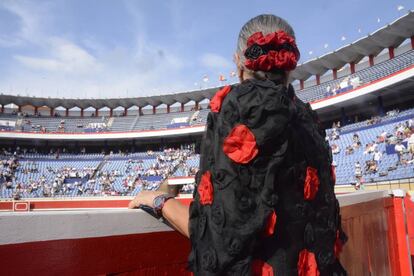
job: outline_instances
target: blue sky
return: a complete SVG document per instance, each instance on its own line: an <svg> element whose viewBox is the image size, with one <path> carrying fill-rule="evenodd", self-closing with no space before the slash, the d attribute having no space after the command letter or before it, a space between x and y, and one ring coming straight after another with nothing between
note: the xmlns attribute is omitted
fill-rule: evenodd
<svg viewBox="0 0 414 276"><path fill-rule="evenodd" d="M323 0L312 1L296 0L285 1L255 0L222 1L160 0L144 1L92 0L16 1L0 0L0 93L49 97L82 98L131 97L162 94L193 90L201 87L219 85L218 76L222 74L228 77L231 71L235 69L232 59L238 33L241 27L248 19L262 13L272 13L283 17L294 27L303 62L351 42L391 22L414 7L412 0L347 0L343 1ZM210 78L208 84L202 81L204 74ZM405 8L401 11L396 10L399 5Z"/></svg>

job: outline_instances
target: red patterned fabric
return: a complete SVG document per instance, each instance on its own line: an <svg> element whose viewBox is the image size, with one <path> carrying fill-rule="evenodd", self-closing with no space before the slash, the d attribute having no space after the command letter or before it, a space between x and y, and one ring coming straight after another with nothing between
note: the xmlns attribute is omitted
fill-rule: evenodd
<svg viewBox="0 0 414 276"><path fill-rule="evenodd" d="M292 52L283 49L279 51L272 51L274 50L269 51L266 55L261 56L256 59L246 59L245 64L246 68L255 71L263 71L267 72L275 69L279 69L287 71L295 70L298 61L296 55Z"/></svg>
<svg viewBox="0 0 414 276"><path fill-rule="evenodd" d="M240 124L233 128L229 134L225 139L223 145L223 150L226 155L232 160L237 163L246 164L256 157L258 150L255 137L254 135L246 125Z"/></svg>
<svg viewBox="0 0 414 276"><path fill-rule="evenodd" d="M222 103L227 94L231 91L231 86L227 85L217 92L213 97L210 102L211 111L216 113L220 111Z"/></svg>
<svg viewBox="0 0 414 276"><path fill-rule="evenodd" d="M274 234L277 218L275 211L274 211L269 215L268 219L267 224L266 226L264 235L266 236L270 236Z"/></svg>
<svg viewBox="0 0 414 276"><path fill-rule="evenodd" d="M270 265L265 262L264 262L261 260L253 260L252 265L252 275L255 276L274 276L273 269Z"/></svg>
<svg viewBox="0 0 414 276"><path fill-rule="evenodd" d="M291 36L285 32L281 30L275 32L267 34L265 37L262 32L257 32L253 34L248 38L247 43L247 47L249 47L253 45L253 44L257 44L261 46L271 46L276 47L280 45L288 43L289 44L293 44L295 43L295 39Z"/></svg>
<svg viewBox="0 0 414 276"><path fill-rule="evenodd" d="M303 249L300 253L297 268L298 272L298 276L319 276L320 274L319 270L318 269L317 264L314 253L311 252L305 249Z"/></svg>
<svg viewBox="0 0 414 276"><path fill-rule="evenodd" d="M336 182L336 170L335 166L331 165L331 174L333 179L334 185Z"/></svg>
<svg viewBox="0 0 414 276"><path fill-rule="evenodd" d="M213 201L213 186L211 182L211 175L210 171L206 171L202 176L200 182L198 186L198 192L200 199L200 204L205 205L211 205Z"/></svg>
<svg viewBox="0 0 414 276"><path fill-rule="evenodd" d="M342 252L343 244L343 243L339 236L340 236L339 230L337 230L336 239L334 246L334 253L337 258L339 258L340 253Z"/></svg>
<svg viewBox="0 0 414 276"><path fill-rule="evenodd" d="M308 166L306 172L306 176L304 186L304 198L307 200L313 200L315 197L318 191L319 185L319 180L317 172L317 169Z"/></svg>

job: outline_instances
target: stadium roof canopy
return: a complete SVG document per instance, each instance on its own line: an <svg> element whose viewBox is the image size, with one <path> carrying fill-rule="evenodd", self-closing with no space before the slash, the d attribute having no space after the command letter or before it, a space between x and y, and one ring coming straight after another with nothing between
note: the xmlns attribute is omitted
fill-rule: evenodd
<svg viewBox="0 0 414 276"><path fill-rule="evenodd" d="M291 77L295 80L305 80L314 75L322 75L332 69L339 69L348 63L352 62L357 63L363 58L370 55L377 56L383 49L391 47L397 47L405 40L414 36L414 12L410 11L404 16L368 35L338 49L315 59L310 60L300 65L292 72ZM40 107L43 106L54 108L61 106L67 108L79 107L84 109L90 107L98 109L105 107L112 108L122 107L127 108L135 105L139 107L143 107L148 105L155 106L163 104L171 105L175 103L186 103L193 100L199 102L205 99L211 99L218 88L211 88L203 90L156 96L128 98L96 99L75 99L26 97L0 94L0 105L15 104L19 106L31 105Z"/></svg>
<svg viewBox="0 0 414 276"><path fill-rule="evenodd" d="M344 46L334 51L312 60L310 60L298 66L291 74L292 78L298 80L305 80L314 75L322 75L329 70L334 69L339 69L348 63L352 62L357 63L363 58L370 55L377 56L383 49L391 47L397 47L405 40L412 37L414 34L414 15L413 11L409 11L408 13L391 23L366 36L361 38L354 42Z"/></svg>

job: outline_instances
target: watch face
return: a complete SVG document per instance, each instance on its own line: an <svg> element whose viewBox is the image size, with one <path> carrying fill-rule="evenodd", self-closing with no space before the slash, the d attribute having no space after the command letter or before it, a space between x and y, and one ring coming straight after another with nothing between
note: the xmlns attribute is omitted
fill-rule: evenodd
<svg viewBox="0 0 414 276"><path fill-rule="evenodd" d="M162 204L164 200L164 197L159 196L155 198L154 203L154 208L159 208Z"/></svg>

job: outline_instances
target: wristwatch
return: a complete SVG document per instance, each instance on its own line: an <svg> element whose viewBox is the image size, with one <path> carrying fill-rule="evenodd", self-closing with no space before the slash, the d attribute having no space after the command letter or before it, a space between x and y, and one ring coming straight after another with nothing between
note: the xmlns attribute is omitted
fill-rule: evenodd
<svg viewBox="0 0 414 276"><path fill-rule="evenodd" d="M170 199L175 197L169 194L162 194L154 198L153 203L154 208L153 208L155 213L160 216L162 216L162 209L164 206L165 202L166 202Z"/></svg>

